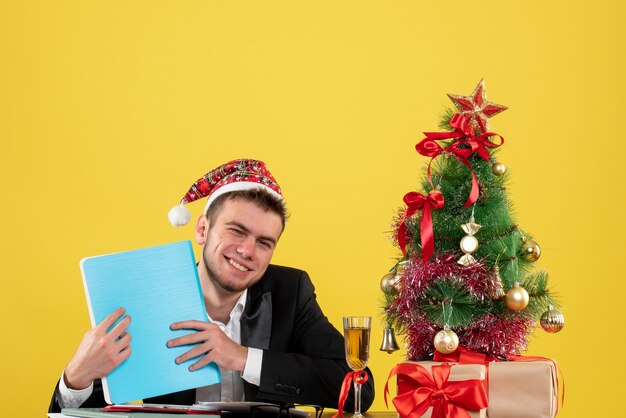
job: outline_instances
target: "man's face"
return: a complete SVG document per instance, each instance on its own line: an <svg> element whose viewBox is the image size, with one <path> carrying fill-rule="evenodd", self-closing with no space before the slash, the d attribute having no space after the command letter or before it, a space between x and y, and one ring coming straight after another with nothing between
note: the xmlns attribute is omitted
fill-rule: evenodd
<svg viewBox="0 0 626 418"><path fill-rule="evenodd" d="M205 216L200 219L196 228L197 239L202 222L206 222L203 232L205 239L203 249L203 261L208 273L209 278L216 287L229 292L238 293L248 288L259 280L266 270L270 261L283 228L280 216L273 212L262 209L252 202L241 199L233 199L225 202L211 225Z"/></svg>

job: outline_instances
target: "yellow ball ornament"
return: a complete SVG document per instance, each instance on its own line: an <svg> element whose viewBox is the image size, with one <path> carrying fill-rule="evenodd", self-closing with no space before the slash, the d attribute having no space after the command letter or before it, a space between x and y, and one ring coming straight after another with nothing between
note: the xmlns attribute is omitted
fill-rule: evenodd
<svg viewBox="0 0 626 418"><path fill-rule="evenodd" d="M439 331L435 336L433 342L435 349L439 352L443 354L448 354L453 352L457 349L459 344L459 340L457 334L446 326L443 330Z"/></svg>
<svg viewBox="0 0 626 418"><path fill-rule="evenodd" d="M512 310L518 311L522 310L526 308L529 302L529 294L520 284L516 282L513 287L508 290L505 296L505 302L508 308Z"/></svg>

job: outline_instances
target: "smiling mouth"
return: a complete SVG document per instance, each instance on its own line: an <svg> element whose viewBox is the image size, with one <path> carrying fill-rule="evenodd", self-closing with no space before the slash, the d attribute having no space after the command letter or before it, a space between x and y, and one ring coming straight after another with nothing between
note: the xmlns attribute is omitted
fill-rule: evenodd
<svg viewBox="0 0 626 418"><path fill-rule="evenodd" d="M233 260L234 259L229 258L228 261L231 265L240 271L245 272L249 271L249 269Z"/></svg>

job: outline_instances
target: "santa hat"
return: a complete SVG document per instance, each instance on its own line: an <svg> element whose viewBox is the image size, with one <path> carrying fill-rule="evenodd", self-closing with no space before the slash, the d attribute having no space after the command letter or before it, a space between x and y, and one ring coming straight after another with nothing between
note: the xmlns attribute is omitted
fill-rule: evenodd
<svg viewBox="0 0 626 418"><path fill-rule="evenodd" d="M238 190L263 189L267 191L279 200L283 199L280 187L263 162L250 159L240 159L231 161L212 170L199 179L192 185L178 205L172 208L168 214L169 221L176 227L186 225L191 217L191 213L183 205L208 196L208 200L205 207L205 213L214 200L220 195Z"/></svg>

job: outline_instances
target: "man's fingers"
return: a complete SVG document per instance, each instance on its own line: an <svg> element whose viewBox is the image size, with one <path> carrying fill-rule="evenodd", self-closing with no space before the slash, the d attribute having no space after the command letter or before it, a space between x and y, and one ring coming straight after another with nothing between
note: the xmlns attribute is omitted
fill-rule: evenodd
<svg viewBox="0 0 626 418"><path fill-rule="evenodd" d="M198 332L194 332L189 334L167 341L167 347L174 347L192 344L203 342L207 340L207 336L202 333Z"/></svg>
<svg viewBox="0 0 626 418"><path fill-rule="evenodd" d="M125 333L129 326L131 322L131 318L128 314L116 324L111 330L108 334L108 337L114 340L117 340L121 335Z"/></svg>
<svg viewBox="0 0 626 418"><path fill-rule="evenodd" d="M116 343L115 343L120 351L126 348L130 343L132 339L131 334L124 332L120 337Z"/></svg>
<svg viewBox="0 0 626 418"><path fill-rule="evenodd" d="M183 354L176 358L176 364L180 364L186 361L200 356L211 351L206 347L207 346L203 344L195 347L189 350Z"/></svg>
<svg viewBox="0 0 626 418"><path fill-rule="evenodd" d="M132 351L132 349L130 345L129 345L124 348L124 349L120 351L118 359L119 360L118 365L120 364L124 361L131 355Z"/></svg>
<svg viewBox="0 0 626 418"><path fill-rule="evenodd" d="M190 366L188 370L193 371L205 366L213 361L213 355L211 350L212 346L207 344L215 339L224 334L216 324L200 321L190 320L173 323L169 328L173 330L188 329L194 329L198 332L192 332L186 335L175 338L167 342L167 347L175 347L201 343L195 347L189 349L188 351L176 358L176 363L180 364L195 358L202 356L199 360Z"/></svg>
<svg viewBox="0 0 626 418"><path fill-rule="evenodd" d="M208 325L212 325L212 324L205 322L194 320L190 320L186 321L183 321L171 324L170 329L174 330L185 329L192 329L199 330L206 329Z"/></svg>
<svg viewBox="0 0 626 418"><path fill-rule="evenodd" d="M99 328L104 330L105 331L109 329L125 312L125 308L121 307L120 307L107 316L96 328Z"/></svg>
<svg viewBox="0 0 626 418"><path fill-rule="evenodd" d="M205 366L213 361L213 357L211 352L209 351L206 355L199 360L193 364L188 368L190 371L194 371L199 369Z"/></svg>
<svg viewBox="0 0 626 418"><path fill-rule="evenodd" d="M206 322L194 320L189 320L187 321L183 321L171 324L169 329L174 330L189 329L196 330L196 332L192 332L180 337L167 341L167 347L173 347L192 344L207 341L212 334L217 331L221 332L220 328L214 324Z"/></svg>

